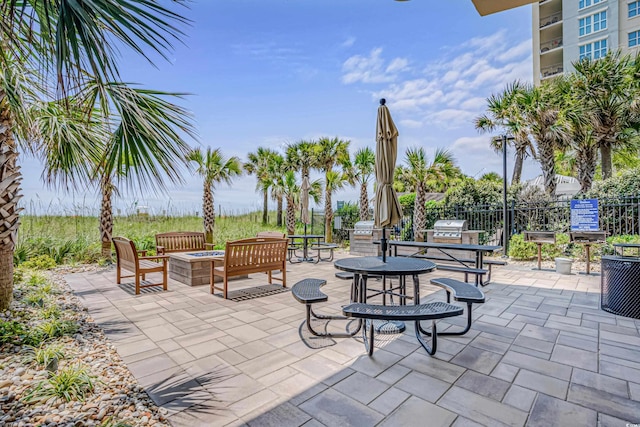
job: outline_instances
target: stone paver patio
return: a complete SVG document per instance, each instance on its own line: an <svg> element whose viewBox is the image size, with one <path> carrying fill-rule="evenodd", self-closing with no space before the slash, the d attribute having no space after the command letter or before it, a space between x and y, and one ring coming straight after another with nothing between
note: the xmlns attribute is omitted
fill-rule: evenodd
<svg viewBox="0 0 640 427"><path fill-rule="evenodd" d="M262 426L498 426L626 426L640 421L640 321L612 315L599 309L600 277L575 274L567 276L510 265L493 269L493 283L484 288L488 302L475 306L473 327L465 337L441 337L435 357L428 356L415 339L411 324L403 334L380 336L373 357L367 357L361 337L341 339L313 338L303 327L304 306L295 301L289 291L237 302L210 295L208 286L190 287L170 280L167 293L152 288L136 297L131 287L115 285L115 271L75 274L65 277L97 323L102 326L135 377L158 405L168 409L172 425L187 427L237 425ZM350 281L338 280L332 263L288 265L287 276L289 286L306 277L324 278L329 282L323 289L330 301L319 306L317 312L337 314L348 301ZM444 291L428 285L429 277L461 277L441 270L421 277L423 300L444 300ZM230 290L265 284L267 276L253 275L248 279L232 282ZM463 317L439 321L439 329L464 323ZM330 326L344 326L344 322L333 321Z"/></svg>

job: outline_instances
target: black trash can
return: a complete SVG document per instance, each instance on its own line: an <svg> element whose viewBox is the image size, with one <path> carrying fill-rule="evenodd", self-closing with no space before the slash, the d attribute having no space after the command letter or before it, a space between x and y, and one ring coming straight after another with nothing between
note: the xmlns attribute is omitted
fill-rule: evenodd
<svg viewBox="0 0 640 427"><path fill-rule="evenodd" d="M633 318L640 319L640 258L613 256L603 256L601 262L601 308L606 311L614 314Z"/></svg>

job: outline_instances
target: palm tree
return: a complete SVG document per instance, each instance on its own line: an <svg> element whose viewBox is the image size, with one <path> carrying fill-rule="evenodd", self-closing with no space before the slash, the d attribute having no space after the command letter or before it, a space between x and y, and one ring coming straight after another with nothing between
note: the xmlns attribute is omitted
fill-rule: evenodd
<svg viewBox="0 0 640 427"><path fill-rule="evenodd" d="M314 141L306 141L302 140L297 143L288 145L286 151L286 162L288 166L294 170L300 171L302 176L309 176L310 170L317 167L317 143Z"/></svg>
<svg viewBox="0 0 640 427"><path fill-rule="evenodd" d="M225 158L219 148L213 150L209 146L204 154L200 148L194 149L188 156L188 160L196 164L195 172L203 178L203 221L206 242L213 243L213 234L215 223L215 211L213 191L217 183L223 182L230 184L233 177L241 175L242 171L242 166L239 158L235 157Z"/></svg>
<svg viewBox="0 0 640 427"><path fill-rule="evenodd" d="M527 90L527 85L517 81L508 85L504 91L499 95L491 95L487 100L487 112L475 119L475 128L482 132L492 132L499 128L513 136L513 143L515 147L515 159L512 179L512 183L519 183L521 179L523 162L529 155L536 156L535 150L529 138L518 99L522 92ZM502 150L501 141L499 142L492 140L494 150Z"/></svg>
<svg viewBox="0 0 640 427"><path fill-rule="evenodd" d="M282 227L283 207L283 199L284 199L282 183L283 183L283 175L287 171L288 167L282 155L276 153L271 160L269 167L269 173L272 179L271 190L272 199L276 200L277 205L276 218L276 223L277 227Z"/></svg>
<svg viewBox="0 0 640 427"><path fill-rule="evenodd" d="M348 165L350 161L348 149L350 142L341 140L337 138L321 138L318 142L316 148L316 153L317 165L325 174L325 242L332 242L332 229L333 211L331 203L332 192L344 186L348 180L348 175L344 174L332 175L333 182L330 186L329 180L329 176L333 171L334 165Z"/></svg>
<svg viewBox="0 0 640 427"><path fill-rule="evenodd" d="M539 86L531 86L518 97L523 116L527 123L529 133L536 143L538 158L543 174L545 190L549 196L555 197L556 182L555 177L555 151L563 148L563 141L567 141L568 129L569 125L565 116L566 112L562 110L549 83L546 82Z"/></svg>
<svg viewBox="0 0 640 427"><path fill-rule="evenodd" d="M278 156L278 153L270 149L259 146L255 153L248 153L248 162L243 165L249 175L256 175L257 181L256 190L262 192L263 196L263 209L262 224L266 225L268 221L268 200L269 190L273 183L271 168L271 164L274 157Z"/></svg>
<svg viewBox="0 0 640 427"><path fill-rule="evenodd" d="M416 194L414 205L413 218L413 230L415 241L424 241L423 231L426 227L426 218L425 214L426 206L426 195L429 185L437 181L448 181L453 177L452 172L456 170L455 165L455 160L450 152L446 149L438 148L434 156L434 160L430 163L423 147L406 149L405 160L406 165L402 170L403 174L402 179Z"/></svg>
<svg viewBox="0 0 640 427"><path fill-rule="evenodd" d="M369 182L374 172L375 160L375 153L371 148L367 147L356 151L353 162L356 180L360 185L360 204L359 217L361 221L369 220L369 200L367 188Z"/></svg>
<svg viewBox="0 0 640 427"><path fill-rule="evenodd" d="M635 74L635 67L640 68L639 60L632 61L629 56L622 56L619 51L610 52L603 58L595 60L586 58L573 64L576 77L574 87L575 94L593 118L593 138L600 151L602 174L604 180L612 176L612 149L619 146L624 146L628 141L630 134L624 131L637 123L640 106L638 99L640 85Z"/></svg>
<svg viewBox="0 0 640 427"><path fill-rule="evenodd" d="M295 172L290 170L285 173L282 178L282 193L287 202L286 211L286 219L287 235L295 234L295 230L297 209L300 205L300 200L301 190L296 179ZM315 203L319 202L322 191L321 180L315 180L310 183L309 195Z"/></svg>
<svg viewBox="0 0 640 427"><path fill-rule="evenodd" d="M55 108L69 110L62 116L75 122L93 120L91 112L96 104L76 102L68 96L83 88L87 81L109 82L119 80L119 48L130 48L150 60L143 49L150 48L166 58L173 42L183 34L178 27L188 21L172 10L156 2L130 2L119 0L105 0L100 2L32 1L7 1L0 3L0 44L2 51L0 58L0 311L8 308L13 295L13 256L19 224L19 207L21 174L16 163L19 149L46 157L48 147L55 145L64 156L56 162L58 169L75 176L74 167L87 172L87 156L98 162L99 151L90 146L104 136L98 131L94 138L82 138L87 135L78 124L75 130L53 125L48 127L56 134L38 134L45 126L37 123L43 104L51 103L58 104ZM82 107L90 108L81 114L71 111ZM108 122L108 117L104 117L103 123Z"/></svg>

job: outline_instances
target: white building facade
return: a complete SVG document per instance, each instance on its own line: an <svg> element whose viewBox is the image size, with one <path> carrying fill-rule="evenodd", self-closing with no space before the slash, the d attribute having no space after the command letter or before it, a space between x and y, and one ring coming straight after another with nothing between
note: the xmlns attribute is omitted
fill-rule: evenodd
<svg viewBox="0 0 640 427"><path fill-rule="evenodd" d="M586 56L596 59L604 56L607 52L619 49L625 53L635 54L640 46L640 0L542 0L533 4L533 72L535 84L564 72L573 71L572 63Z"/></svg>

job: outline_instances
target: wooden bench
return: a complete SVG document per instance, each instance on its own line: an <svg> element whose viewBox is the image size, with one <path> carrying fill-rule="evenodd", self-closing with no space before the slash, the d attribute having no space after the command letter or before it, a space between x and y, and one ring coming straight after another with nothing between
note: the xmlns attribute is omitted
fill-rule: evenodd
<svg viewBox="0 0 640 427"><path fill-rule="evenodd" d="M156 286L162 286L163 290L167 290L167 256L163 255L153 256L146 256L146 251L138 251L135 246L134 242L124 237L115 237L112 239L116 252L117 261L116 276L117 284L121 284L121 279L125 277L134 277L135 287L135 294L139 296L141 288ZM162 281L158 283L140 283L146 279L146 274L155 272L162 273ZM128 276L122 274L123 269L134 273Z"/></svg>
<svg viewBox="0 0 640 427"><path fill-rule="evenodd" d="M156 254L161 255L177 252L187 252L212 250L215 245L205 242L205 234L202 232L189 232L174 232L160 233L155 235L156 245Z"/></svg>
<svg viewBox="0 0 640 427"><path fill-rule="evenodd" d="M223 265L216 267L213 260L211 266L210 289L212 295L216 289L222 291L226 300L228 296L228 281L229 277L246 275L254 273L264 272L268 274L268 283L272 284L273 280L281 281L283 286L286 287L286 264L288 240L271 238L250 238L226 242ZM223 277L223 288L216 287L214 280L215 276ZM271 277L274 271L282 271L282 278Z"/></svg>
<svg viewBox="0 0 640 427"><path fill-rule="evenodd" d="M306 305L306 325L309 332L315 336L322 337L350 337L356 334L360 330L359 326L354 332L338 333L321 333L314 330L311 325L311 319L328 320L346 320L345 316L336 316L320 315L315 313L312 308L312 304L328 301L328 296L319 289L326 284L326 280L312 278L308 278L300 281L293 285L291 291L294 298L299 302Z"/></svg>
<svg viewBox="0 0 640 427"><path fill-rule="evenodd" d="M320 243L311 245L310 250L317 250L318 254L315 262L316 264L321 261L327 261L329 262L333 260L334 256L334 249L338 248L338 244ZM330 256L325 258L321 258L321 252L326 250L330 250Z"/></svg>
<svg viewBox="0 0 640 427"><path fill-rule="evenodd" d="M472 304L477 303L485 303L485 298L484 293L473 284L468 283L449 278L435 278L430 281L431 284L445 289L447 297L447 303L450 303L450 301L452 294L455 301L464 302L467 304L467 324L464 330L460 331L449 331L441 332L440 335L463 335L469 331L472 323ZM429 333L425 331L422 332L429 335Z"/></svg>
<svg viewBox="0 0 640 427"><path fill-rule="evenodd" d="M377 305L362 303L354 303L347 306L343 307L343 313L348 317L372 320L384 320L415 321L415 330L416 338L424 349L431 355L435 354L437 350L437 334L436 320L439 319L457 316L463 314L463 308L449 303L441 302L432 302L424 304L414 305L391 306ZM374 343L374 321L369 321L369 338L364 334L364 340L369 356L373 355ZM431 347L426 343L421 335L422 328L420 322L424 320L431 320L432 324L430 335L431 337Z"/></svg>

